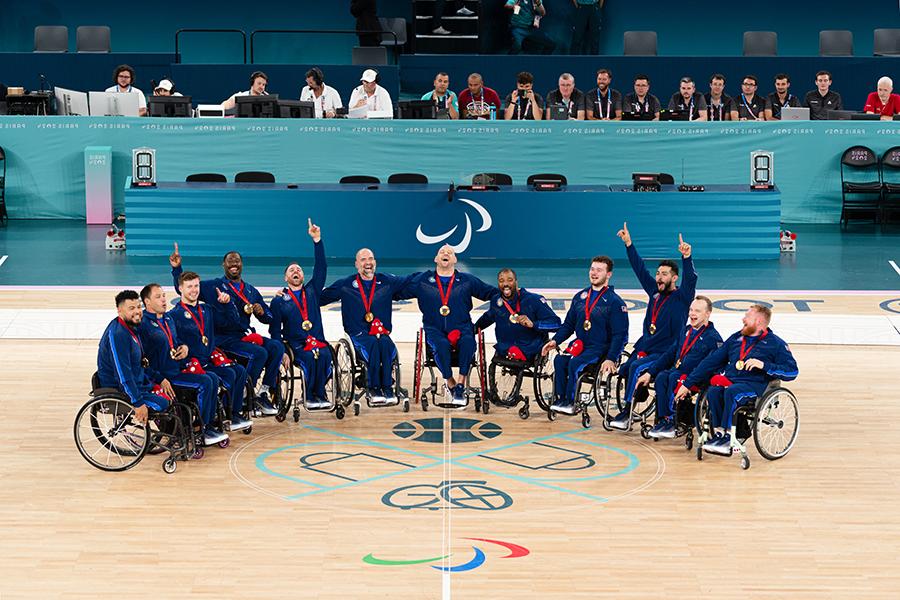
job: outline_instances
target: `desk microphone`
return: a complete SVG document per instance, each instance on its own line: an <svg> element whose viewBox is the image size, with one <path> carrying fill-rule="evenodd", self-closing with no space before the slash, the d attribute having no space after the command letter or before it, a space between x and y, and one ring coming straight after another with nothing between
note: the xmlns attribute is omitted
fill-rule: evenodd
<svg viewBox="0 0 900 600"><path fill-rule="evenodd" d="M450 185L448 189L447 198L448 202L452 202L453 201L453 197L456 189L454 183L451 181Z"/></svg>
<svg viewBox="0 0 900 600"><path fill-rule="evenodd" d="M41 81L40 90L42 92L43 92L46 85L46 78L44 74L39 74L39 77Z"/></svg>

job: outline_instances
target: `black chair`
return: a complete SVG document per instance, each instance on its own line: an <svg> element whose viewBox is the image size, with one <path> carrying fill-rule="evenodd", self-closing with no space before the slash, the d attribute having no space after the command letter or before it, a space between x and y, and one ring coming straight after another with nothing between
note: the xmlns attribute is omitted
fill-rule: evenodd
<svg viewBox="0 0 900 600"><path fill-rule="evenodd" d="M268 172L249 171L247 172L240 172L236 174L234 179L235 183L275 183L275 178L273 174Z"/></svg>
<svg viewBox="0 0 900 600"><path fill-rule="evenodd" d="M387 183L390 184L428 184L428 179L426 175L415 173L397 173L389 176Z"/></svg>
<svg viewBox="0 0 900 600"><path fill-rule="evenodd" d="M819 34L819 56L853 56L853 35L852 31L846 30L822 30Z"/></svg>
<svg viewBox="0 0 900 600"><path fill-rule="evenodd" d="M399 17L392 18L378 17L382 29L386 32L392 32L396 34L396 38L389 33L382 34L381 46L387 48L391 49L394 56L395 62L399 62L399 55L403 48L407 43L407 23L405 18Z"/></svg>
<svg viewBox="0 0 900 600"><path fill-rule="evenodd" d="M777 56L777 33L770 31L745 31L743 35L743 56Z"/></svg>
<svg viewBox="0 0 900 600"><path fill-rule="evenodd" d="M472 185L512 185L512 178L510 175L503 173L481 173L473 176L472 179Z"/></svg>
<svg viewBox="0 0 900 600"><path fill-rule="evenodd" d="M896 56L900 55L900 29L874 29L874 35L873 54L877 56Z"/></svg>
<svg viewBox="0 0 900 600"><path fill-rule="evenodd" d="M193 182L226 183L227 179L225 175L217 173L195 173L187 176L185 182Z"/></svg>
<svg viewBox="0 0 900 600"><path fill-rule="evenodd" d="M528 186L533 186L535 181L535 180L554 181L558 182L562 185L567 185L567 179L564 175L558 174L546 173L541 174L533 174L528 177L526 182Z"/></svg>
<svg viewBox="0 0 900 600"><path fill-rule="evenodd" d="M675 183L674 178L671 174L665 173L658 173L658 182L663 185L667 184L672 185Z"/></svg>
<svg viewBox="0 0 900 600"><path fill-rule="evenodd" d="M107 26L79 26L76 31L76 50L80 53L109 53L111 49L110 34L110 28Z"/></svg>
<svg viewBox="0 0 900 600"><path fill-rule="evenodd" d="M350 176L345 176L340 179L339 183L344 184L380 184L380 179L376 177L367 175L348 175Z"/></svg>
<svg viewBox="0 0 900 600"><path fill-rule="evenodd" d="M893 213L900 212L900 146L894 146L886 151L881 157L882 193L880 212L880 219L883 227Z"/></svg>
<svg viewBox="0 0 900 600"><path fill-rule="evenodd" d="M6 225L8 218L5 199L6 160L5 153L2 147L0 147L0 165L2 165L2 170L0 170L0 225Z"/></svg>
<svg viewBox="0 0 900 600"><path fill-rule="evenodd" d="M353 65L363 65L367 66L372 65L378 66L388 64L388 56L386 47L382 46L374 46L370 47L353 47L351 61Z"/></svg>
<svg viewBox="0 0 900 600"><path fill-rule="evenodd" d="M845 225L856 215L871 215L873 222L877 222L882 189L881 172L878 158L872 150L865 146L858 145L848 148L842 155L840 162L840 170L842 189L842 209L840 219L841 227ZM854 181L848 180L851 176L858 179Z"/></svg>
<svg viewBox="0 0 900 600"><path fill-rule="evenodd" d="M626 31L624 34L624 47L623 54L626 56L656 56L658 51L657 38L657 33L654 31Z"/></svg>
<svg viewBox="0 0 900 600"><path fill-rule="evenodd" d="M64 53L68 51L68 26L36 26L34 29L34 52L41 53Z"/></svg>

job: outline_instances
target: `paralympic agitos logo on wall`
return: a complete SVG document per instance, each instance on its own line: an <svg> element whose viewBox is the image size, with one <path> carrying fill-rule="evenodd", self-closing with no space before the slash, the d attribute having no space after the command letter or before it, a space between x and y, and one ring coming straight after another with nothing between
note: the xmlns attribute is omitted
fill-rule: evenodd
<svg viewBox="0 0 900 600"><path fill-rule="evenodd" d="M424 232L421 224L417 227L416 234L416 238L420 243L428 245L438 244L444 242L450 238L457 232L459 225L455 225L447 231L438 235L429 235ZM474 208L477 212L481 220L481 225L474 231L477 233L487 231L492 225L492 218L488 211L483 206L472 200L464 198L458 198L459 201ZM465 229L462 239L457 243L447 242L453 249L457 253L462 253L467 249L472 237L472 223L468 212L465 212Z"/></svg>
<svg viewBox="0 0 900 600"><path fill-rule="evenodd" d="M432 563L442 561L449 558L452 554L422 559L396 560L377 558L371 553L362 558L364 563L380 566L406 566ZM429 565L433 569L444 572L463 572L472 570L484 564L487 558L485 552L476 546L472 546L474 556L466 562L451 566L443 565ZM523 546L503 541L481 538L461 538L466 540L490 543L509 550L507 555L499 557L503 559L524 557L530 554L529 550Z"/></svg>

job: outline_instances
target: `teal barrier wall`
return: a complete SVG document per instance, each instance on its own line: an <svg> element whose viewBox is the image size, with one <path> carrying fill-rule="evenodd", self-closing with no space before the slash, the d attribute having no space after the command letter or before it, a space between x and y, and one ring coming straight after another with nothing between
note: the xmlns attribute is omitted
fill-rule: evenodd
<svg viewBox="0 0 900 600"><path fill-rule="evenodd" d="M390 173L414 171L427 174L432 182L468 183L477 172L506 172L521 184L529 174L545 172L564 173L572 184L619 184L629 182L631 172L661 171L671 173L680 182L683 166L686 183L711 184L748 184L750 150L761 149L775 152L775 180L782 193L782 213L784 222L837 223L840 210L839 156L848 146L866 144L879 154L900 141L900 122L849 121L776 123L635 123L545 122L523 124L517 122L252 120L246 119L159 119L68 117L0 117L0 145L7 151L7 201L11 218L85 218L83 153L86 146L105 145L113 147L113 175L116 211L124 209L122 183L130 173L131 148L147 146L157 149L158 181L180 181L193 172L221 172L231 179L238 170L268 170L281 182L335 182L346 174L372 174L385 180Z"/></svg>

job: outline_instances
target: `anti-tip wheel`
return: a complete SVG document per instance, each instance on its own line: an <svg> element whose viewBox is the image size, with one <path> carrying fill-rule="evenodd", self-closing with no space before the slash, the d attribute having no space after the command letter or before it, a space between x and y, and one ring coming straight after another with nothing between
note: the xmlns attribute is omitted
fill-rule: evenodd
<svg viewBox="0 0 900 600"><path fill-rule="evenodd" d="M519 409L518 414L521 419L525 420L529 418L529 411L527 407L523 407Z"/></svg>
<svg viewBox="0 0 900 600"><path fill-rule="evenodd" d="M275 420L280 423L285 421L286 419L286 415L280 412L275 416Z"/></svg>
<svg viewBox="0 0 900 600"><path fill-rule="evenodd" d="M165 460L162 465L164 472L168 474L174 474L177 468L177 463L174 458L169 457Z"/></svg>
<svg viewBox="0 0 900 600"><path fill-rule="evenodd" d="M354 417L355 416L359 416L360 412L360 406L358 403L354 403L353 408Z"/></svg>
<svg viewBox="0 0 900 600"><path fill-rule="evenodd" d="M748 470L750 467L750 461L748 456L742 456L741 459L741 468L744 470Z"/></svg>
<svg viewBox="0 0 900 600"><path fill-rule="evenodd" d="M641 428L640 433L642 437L646 440L649 440L651 436L650 435L650 430L651 428L647 425L642 425Z"/></svg>
<svg viewBox="0 0 900 600"><path fill-rule="evenodd" d="M220 448L227 448L230 444L230 440L231 439L227 438L223 440L217 443Z"/></svg>
<svg viewBox="0 0 900 600"><path fill-rule="evenodd" d="M250 426L245 429L241 430L243 431L244 435L248 435L252 433L252 426Z"/></svg>
<svg viewBox="0 0 900 600"><path fill-rule="evenodd" d="M336 417L338 420L342 420L344 418L345 414L345 410L342 405L341 407L340 405L336 407L335 412Z"/></svg>
<svg viewBox="0 0 900 600"><path fill-rule="evenodd" d="M585 414L582 417L582 426L586 429L591 427L591 418L589 415Z"/></svg>
<svg viewBox="0 0 900 600"><path fill-rule="evenodd" d="M410 410L410 403L408 399L404 399L404 400L402 404L402 411L407 414Z"/></svg>
<svg viewBox="0 0 900 600"><path fill-rule="evenodd" d="M198 460L202 459L205 453L204 448L201 446L196 446L194 452L192 456L192 460Z"/></svg>

